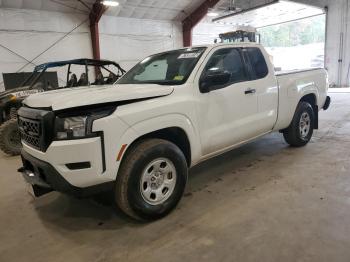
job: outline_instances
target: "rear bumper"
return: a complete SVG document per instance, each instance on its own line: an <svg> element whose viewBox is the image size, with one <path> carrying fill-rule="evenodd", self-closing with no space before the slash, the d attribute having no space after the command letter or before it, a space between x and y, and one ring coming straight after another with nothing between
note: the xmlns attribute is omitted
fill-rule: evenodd
<svg viewBox="0 0 350 262"><path fill-rule="evenodd" d="M331 101L331 99L328 95L325 102L325 103L323 107L324 110L327 110L329 108Z"/></svg>
<svg viewBox="0 0 350 262"><path fill-rule="evenodd" d="M69 183L53 166L46 162L38 159L32 156L23 150L22 150L21 154L23 165L23 167L18 170L22 175L27 183L33 186L33 191L36 196L40 196L49 192L53 191L57 191L65 193L79 197L85 197L113 189L113 183L109 182L87 187L77 187Z"/></svg>

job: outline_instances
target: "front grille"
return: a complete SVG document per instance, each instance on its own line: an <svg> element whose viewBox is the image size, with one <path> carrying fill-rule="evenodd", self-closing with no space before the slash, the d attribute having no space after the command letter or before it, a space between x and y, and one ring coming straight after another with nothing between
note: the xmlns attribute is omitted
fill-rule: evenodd
<svg viewBox="0 0 350 262"><path fill-rule="evenodd" d="M50 111L22 106L18 111L18 123L22 141L24 143L43 152L45 152L52 142L54 137L54 133L55 115L53 111Z"/></svg>
<svg viewBox="0 0 350 262"><path fill-rule="evenodd" d="M21 117L19 117L18 122L22 141L29 145L35 147L33 148L41 149L41 145L40 140L41 142L41 125L40 121L36 120L29 119Z"/></svg>

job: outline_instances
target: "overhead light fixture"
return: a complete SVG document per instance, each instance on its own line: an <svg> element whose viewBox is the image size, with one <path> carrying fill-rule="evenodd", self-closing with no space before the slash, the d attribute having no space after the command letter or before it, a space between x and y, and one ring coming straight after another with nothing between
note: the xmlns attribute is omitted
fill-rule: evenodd
<svg viewBox="0 0 350 262"><path fill-rule="evenodd" d="M209 12L208 11L207 16L212 17L217 17L219 14L215 12Z"/></svg>
<svg viewBox="0 0 350 262"><path fill-rule="evenodd" d="M108 6L115 7L119 5L119 2L110 0L103 0L102 3L103 5Z"/></svg>

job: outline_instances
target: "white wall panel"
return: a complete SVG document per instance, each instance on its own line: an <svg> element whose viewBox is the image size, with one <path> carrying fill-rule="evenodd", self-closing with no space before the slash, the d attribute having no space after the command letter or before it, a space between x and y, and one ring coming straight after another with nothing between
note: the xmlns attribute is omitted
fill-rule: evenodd
<svg viewBox="0 0 350 262"><path fill-rule="evenodd" d="M42 11L21 9L5 9L1 8L0 11L0 29L13 30L26 30L45 31L68 32L74 27L78 25L87 18L87 16L78 14L73 14L53 12ZM76 31L85 32L89 29L87 25L80 28Z"/></svg>
<svg viewBox="0 0 350 262"><path fill-rule="evenodd" d="M28 63L28 62L5 49L6 47L30 61L34 59L33 63L37 65L42 63L51 61L85 57L91 57L92 53L90 35L88 26L88 22L83 25L63 39L66 34L86 20L87 16L74 14L67 14L29 10L11 9L0 9L0 47L0 84L2 81L2 73L9 73L16 72ZM29 64L20 71L32 71L34 66L33 64ZM59 42L37 58L37 56L58 41ZM59 71L59 78L65 78L65 72ZM4 86L0 85L0 91Z"/></svg>
<svg viewBox="0 0 350 262"><path fill-rule="evenodd" d="M34 64L39 64L50 61L62 60L86 57L91 59L92 55L91 41L88 21L78 28L62 40L61 38L88 18L84 15L17 9L0 9L0 44L10 49L29 60L33 59L53 44L58 41L58 43L33 61ZM176 22L153 20L142 20L138 19L104 16L100 22L100 35L101 57L107 59L114 60L121 63L124 68L129 69L137 62L141 59L153 53L180 47L182 46L182 37L181 24ZM0 84L2 81L2 73L6 73L15 72L28 63L24 60L0 46ZM22 71L33 71L33 64L28 64ZM59 71L59 78L65 78L65 72ZM0 85L0 91L4 87Z"/></svg>
<svg viewBox="0 0 350 262"><path fill-rule="evenodd" d="M180 23L155 20L139 19L104 16L100 22L100 35L101 57L107 59L115 60L121 64L126 69L130 69L135 63L149 55L154 53L176 48L182 47L182 29Z"/></svg>
<svg viewBox="0 0 350 262"><path fill-rule="evenodd" d="M193 45L214 44L214 40L219 37L219 34L231 31L233 30L233 26L228 25L224 25L216 23L209 23L201 22L194 27L193 32Z"/></svg>

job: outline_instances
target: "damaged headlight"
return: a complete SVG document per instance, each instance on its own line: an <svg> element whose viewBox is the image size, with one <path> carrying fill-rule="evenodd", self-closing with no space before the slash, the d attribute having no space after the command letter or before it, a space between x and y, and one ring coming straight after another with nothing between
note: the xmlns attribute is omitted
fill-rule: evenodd
<svg viewBox="0 0 350 262"><path fill-rule="evenodd" d="M107 116L114 112L115 108L107 108L95 110L88 112L81 111L80 113L72 114L67 113L62 115L57 116L55 122L55 137L57 140L78 139L89 137L93 137L97 135L93 133L92 128L93 122L96 120Z"/></svg>

